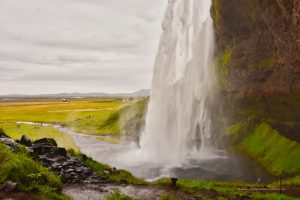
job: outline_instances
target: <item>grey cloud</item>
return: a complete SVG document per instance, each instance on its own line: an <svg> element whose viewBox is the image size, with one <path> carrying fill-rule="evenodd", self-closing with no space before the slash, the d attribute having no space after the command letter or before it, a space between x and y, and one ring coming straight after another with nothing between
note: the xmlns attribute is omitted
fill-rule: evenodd
<svg viewBox="0 0 300 200"><path fill-rule="evenodd" d="M0 0L0 94L11 93L43 93L84 91L99 92L130 91L150 87L151 73L161 28L161 20L166 2L161 0L53 0L49 1L45 0ZM50 92L44 89L51 85Z"/></svg>

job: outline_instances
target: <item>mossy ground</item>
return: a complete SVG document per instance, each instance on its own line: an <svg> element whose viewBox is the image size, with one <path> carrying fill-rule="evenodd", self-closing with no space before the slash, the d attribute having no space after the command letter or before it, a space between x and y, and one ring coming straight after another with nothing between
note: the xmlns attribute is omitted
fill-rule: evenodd
<svg viewBox="0 0 300 200"><path fill-rule="evenodd" d="M4 145L0 144L0 184L3 184L6 180L11 180L17 183L21 190L30 191L38 191L41 197L56 199L61 200L65 200L70 199L60 193L62 189L62 183L59 177L55 175L39 164L31 159L25 152L24 150L20 149L18 153L15 153L10 150Z"/></svg>
<svg viewBox="0 0 300 200"><path fill-rule="evenodd" d="M248 154L256 159L271 172L277 175L285 173L290 174L295 174L300 173L300 144L296 142L290 140L280 135L278 131L272 128L269 124L265 123L260 123L255 129L253 133L242 141L240 148Z"/></svg>

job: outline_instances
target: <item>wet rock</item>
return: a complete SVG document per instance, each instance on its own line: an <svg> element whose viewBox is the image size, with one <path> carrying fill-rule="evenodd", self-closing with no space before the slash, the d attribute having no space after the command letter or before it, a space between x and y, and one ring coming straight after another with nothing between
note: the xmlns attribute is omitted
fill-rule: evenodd
<svg viewBox="0 0 300 200"><path fill-rule="evenodd" d="M86 167L84 167L83 172L85 174L90 175L94 172L92 170Z"/></svg>
<svg viewBox="0 0 300 200"><path fill-rule="evenodd" d="M25 135L24 134L21 138L20 143L21 144L28 147L32 146L32 142L31 142L30 138L29 138Z"/></svg>
<svg viewBox="0 0 300 200"><path fill-rule="evenodd" d="M18 146L18 144L13 140L9 138L3 137L0 138L0 143L4 144L13 149L16 149Z"/></svg>
<svg viewBox="0 0 300 200"><path fill-rule="evenodd" d="M41 144L35 144L31 147L29 148L33 150L35 154L40 155L41 155L51 152L52 147L47 145Z"/></svg>
<svg viewBox="0 0 300 200"><path fill-rule="evenodd" d="M67 152L65 148L56 147L55 149L54 147L54 152L56 155L63 156L67 156Z"/></svg>
<svg viewBox="0 0 300 200"><path fill-rule="evenodd" d="M172 186L174 186L175 187L178 180L177 178L171 178Z"/></svg>
<svg viewBox="0 0 300 200"><path fill-rule="evenodd" d="M65 173L70 173L75 171L75 170L71 168L67 170L66 169Z"/></svg>
<svg viewBox="0 0 300 200"><path fill-rule="evenodd" d="M14 182L9 180L10 181L5 182L1 188L1 191L8 193L14 192L17 188L18 184Z"/></svg>
<svg viewBox="0 0 300 200"><path fill-rule="evenodd" d="M39 144L41 144L51 146L57 146L57 144L55 140L51 138L43 138L38 140L37 140L33 142L34 145Z"/></svg>
<svg viewBox="0 0 300 200"><path fill-rule="evenodd" d="M67 154L67 152L65 148L55 147L57 146L51 146L43 144L35 144L29 148L33 150L35 154L39 155L48 154L52 154L54 156L66 156Z"/></svg>

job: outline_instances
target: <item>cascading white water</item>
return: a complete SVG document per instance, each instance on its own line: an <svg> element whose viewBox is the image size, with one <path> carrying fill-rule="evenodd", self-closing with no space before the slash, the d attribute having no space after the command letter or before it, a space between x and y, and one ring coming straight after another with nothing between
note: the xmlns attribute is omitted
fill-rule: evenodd
<svg viewBox="0 0 300 200"><path fill-rule="evenodd" d="M146 126L140 142L142 156L144 160L155 162L166 165L177 165L184 162L188 159L197 158L205 158L212 154L211 141L211 121L209 112L207 106L208 99L214 82L212 57L213 57L214 38L213 23L210 13L210 9L212 4L211 0L169 0L168 5L163 24L163 33L161 37L160 45L154 69L154 73L151 91L151 95L146 122Z"/></svg>

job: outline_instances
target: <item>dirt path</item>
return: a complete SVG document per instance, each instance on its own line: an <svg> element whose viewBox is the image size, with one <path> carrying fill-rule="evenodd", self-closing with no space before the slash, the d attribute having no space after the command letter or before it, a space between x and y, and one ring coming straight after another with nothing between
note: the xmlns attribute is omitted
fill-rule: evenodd
<svg viewBox="0 0 300 200"><path fill-rule="evenodd" d="M101 186L88 184L77 184L73 185L66 185L63 190L63 193L69 196L74 200L105 200L109 193L118 190L130 197L136 198L144 200L159 200L161 195L166 194L170 194L174 196L180 197L186 200L192 200L196 199L187 194L182 192L178 190L175 190L171 188L158 186L145 186L121 185L105 185Z"/></svg>

